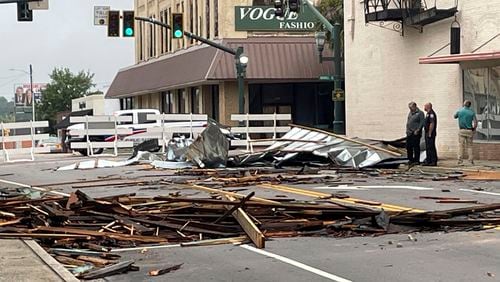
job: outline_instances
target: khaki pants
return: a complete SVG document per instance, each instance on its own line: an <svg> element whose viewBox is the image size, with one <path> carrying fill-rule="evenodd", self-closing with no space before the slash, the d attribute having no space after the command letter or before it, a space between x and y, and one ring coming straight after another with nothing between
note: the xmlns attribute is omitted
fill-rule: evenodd
<svg viewBox="0 0 500 282"><path fill-rule="evenodd" d="M467 150L468 157L469 161L473 162L473 137L474 133L472 130L460 129L459 132L459 145L458 160L461 161L464 159L465 150Z"/></svg>

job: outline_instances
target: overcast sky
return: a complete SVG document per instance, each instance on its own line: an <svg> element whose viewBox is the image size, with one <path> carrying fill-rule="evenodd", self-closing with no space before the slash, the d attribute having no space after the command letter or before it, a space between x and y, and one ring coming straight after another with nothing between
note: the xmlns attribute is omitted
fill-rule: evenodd
<svg viewBox="0 0 500 282"><path fill-rule="evenodd" d="M0 4L0 95L7 97L10 101L13 96L14 84L29 83L29 77L21 72L9 71L9 69L20 69L28 71L29 64L33 64L33 79L35 83L49 82L49 73L56 67L67 67L74 72L82 70L87 70L95 74L94 80L100 90L107 88L113 79L118 69L134 63L134 44L132 38L107 38L107 26L93 26L93 6L111 6L111 9L126 10L133 10L133 0L49 0L49 10L34 10L33 22L17 22L17 4Z"/></svg>

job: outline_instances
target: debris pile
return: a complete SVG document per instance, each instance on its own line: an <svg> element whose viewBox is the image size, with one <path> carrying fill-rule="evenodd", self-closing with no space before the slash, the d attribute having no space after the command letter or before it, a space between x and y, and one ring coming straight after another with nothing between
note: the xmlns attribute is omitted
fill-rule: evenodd
<svg viewBox="0 0 500 282"><path fill-rule="evenodd" d="M255 191L245 194L195 185L191 187L205 192L210 196L200 197L188 197L179 193L172 195L152 197L139 197L132 193L100 198L93 198L78 189L67 197L29 193L25 190L3 189L0 194L0 238L35 238L54 258L67 267L81 279L95 279L138 269L132 261L120 261L120 257L110 250L120 248L142 248L153 245L178 244L185 247L232 243L252 242L259 248L264 248L266 238L301 236L327 236L340 237L374 235L402 232L433 230L470 230L481 229L490 224L500 224L500 204L494 204L433 212L389 212L369 202L346 203L343 199L349 195L333 195L327 198L319 198L313 201L302 201L286 198L263 198L255 196ZM173 266L153 271L148 275L158 275L179 269L181 265Z"/></svg>

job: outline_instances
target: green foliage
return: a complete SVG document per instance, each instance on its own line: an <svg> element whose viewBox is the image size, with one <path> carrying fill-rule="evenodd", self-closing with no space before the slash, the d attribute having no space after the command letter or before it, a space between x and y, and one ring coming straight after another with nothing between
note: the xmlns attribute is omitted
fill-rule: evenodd
<svg viewBox="0 0 500 282"><path fill-rule="evenodd" d="M71 110L71 103L72 99L83 97L84 95L88 93L91 88L95 86L92 82L94 75L88 72L81 71L77 74L72 73L68 68L55 68L50 76L51 81L47 86L45 90L43 90L41 103L37 104L37 119L42 120L48 120L52 126L55 122L57 113Z"/></svg>
<svg viewBox="0 0 500 282"><path fill-rule="evenodd" d="M5 97L1 96L0 97L0 122L13 122L14 120L14 114L15 108L13 100L9 102Z"/></svg>
<svg viewBox="0 0 500 282"><path fill-rule="evenodd" d="M319 9L322 14L332 23L338 22L339 23L343 26L343 0L322 0L319 6Z"/></svg>

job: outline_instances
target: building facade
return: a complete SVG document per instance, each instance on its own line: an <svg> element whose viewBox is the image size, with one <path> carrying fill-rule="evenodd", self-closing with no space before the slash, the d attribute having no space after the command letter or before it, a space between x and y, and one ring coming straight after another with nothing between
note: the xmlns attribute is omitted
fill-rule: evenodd
<svg viewBox="0 0 500 282"><path fill-rule="evenodd" d="M500 0L479 0L475 1L451 0L422 1L418 0L363 1L355 0L344 0L345 18L345 38L346 113L347 135L378 139L394 139L404 136L408 102L415 101L422 110L425 102L431 102L438 116L438 134L437 138L438 154L442 157L455 157L458 150L458 125L453 116L466 99L470 99L479 119L479 126L475 136L476 143L475 150L476 158L500 160ZM460 53L450 55L450 34L452 25L460 28ZM377 6L377 2L387 4Z"/></svg>
<svg viewBox="0 0 500 282"><path fill-rule="evenodd" d="M185 30L212 40L229 48L243 47L249 59L245 81L245 113L292 113L293 122L301 124L331 129L333 120L332 83L319 78L333 75L333 64L329 62L320 63L314 38L317 24L311 13L289 14L283 19L275 18L272 0L135 0L135 16L152 17L168 24L173 13L183 13ZM170 31L158 26L136 21L135 52L136 64L119 71L106 94L106 98L120 98L122 109L135 108L154 108L166 113L204 113L224 124L231 125L230 115L238 112L238 89L234 56L186 37L182 39L173 39Z"/></svg>

